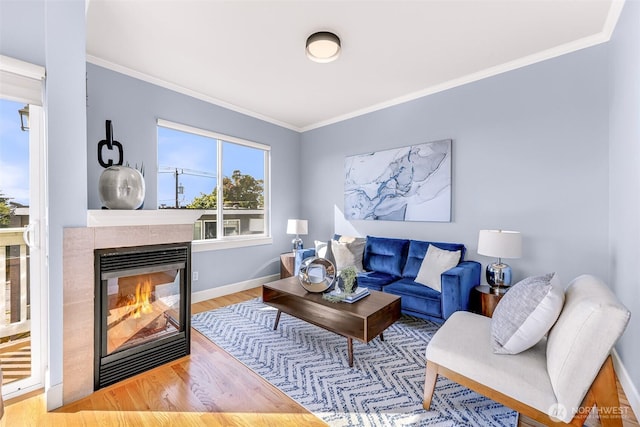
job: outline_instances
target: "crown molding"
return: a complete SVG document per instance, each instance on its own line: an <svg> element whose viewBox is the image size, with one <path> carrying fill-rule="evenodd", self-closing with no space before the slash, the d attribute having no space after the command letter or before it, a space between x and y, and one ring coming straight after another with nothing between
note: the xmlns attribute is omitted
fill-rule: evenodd
<svg viewBox="0 0 640 427"><path fill-rule="evenodd" d="M87 54L86 58L89 63L102 67L157 86L213 104L235 112L239 113L297 132L302 130L298 127L290 124L235 105L224 101L158 78L103 59L95 56Z"/></svg>
<svg viewBox="0 0 640 427"><path fill-rule="evenodd" d="M421 98L430 95L501 74L510 71L590 47L606 42L610 39L612 30L607 33L603 32L568 43L496 66L492 67L455 79L415 92L380 103L317 123L302 128L300 132L305 132L391 107Z"/></svg>

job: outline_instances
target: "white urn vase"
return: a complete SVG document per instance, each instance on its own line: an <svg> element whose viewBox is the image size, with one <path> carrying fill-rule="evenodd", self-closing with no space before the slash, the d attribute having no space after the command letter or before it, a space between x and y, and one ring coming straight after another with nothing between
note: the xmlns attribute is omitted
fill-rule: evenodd
<svg viewBox="0 0 640 427"><path fill-rule="evenodd" d="M112 166L105 169L100 176L98 185L99 189L99 196L103 206L109 209L132 210L137 209L143 205L145 194L145 183L141 172L133 168L125 166Z"/></svg>

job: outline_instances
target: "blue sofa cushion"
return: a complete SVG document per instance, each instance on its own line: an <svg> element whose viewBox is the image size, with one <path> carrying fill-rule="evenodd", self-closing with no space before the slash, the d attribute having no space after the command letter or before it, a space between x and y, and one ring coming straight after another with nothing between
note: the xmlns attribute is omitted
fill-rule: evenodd
<svg viewBox="0 0 640 427"><path fill-rule="evenodd" d="M399 280L384 287L384 291L401 297L401 306L402 310L430 315L436 317L442 317L441 302L441 293L430 288L419 284L410 279L404 279Z"/></svg>
<svg viewBox="0 0 640 427"><path fill-rule="evenodd" d="M359 287L364 287L368 288L372 290L382 291L382 288L392 282L399 278L396 276L381 272L375 271L369 271L367 272L359 273L357 277L357 282Z"/></svg>
<svg viewBox="0 0 640 427"><path fill-rule="evenodd" d="M429 242L423 241L411 240L409 244L407 260L402 273L403 278L415 279L418 273L429 246L431 244L441 249L449 251L456 251L460 250L461 252L460 262L464 261L465 247L463 244L453 243Z"/></svg>
<svg viewBox="0 0 640 427"><path fill-rule="evenodd" d="M366 271L374 271L387 274L398 277L402 277L402 269L407 258L407 252L409 245L409 240L367 236L364 253L363 266Z"/></svg>

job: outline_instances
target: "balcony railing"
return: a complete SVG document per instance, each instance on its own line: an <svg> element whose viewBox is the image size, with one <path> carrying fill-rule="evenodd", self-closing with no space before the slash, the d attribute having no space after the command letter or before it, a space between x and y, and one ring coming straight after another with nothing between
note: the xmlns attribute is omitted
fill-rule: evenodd
<svg viewBox="0 0 640 427"><path fill-rule="evenodd" d="M0 338L1 342L6 341L6 337L10 337L30 332L29 293L28 294L29 251L23 239L24 228L0 228Z"/></svg>

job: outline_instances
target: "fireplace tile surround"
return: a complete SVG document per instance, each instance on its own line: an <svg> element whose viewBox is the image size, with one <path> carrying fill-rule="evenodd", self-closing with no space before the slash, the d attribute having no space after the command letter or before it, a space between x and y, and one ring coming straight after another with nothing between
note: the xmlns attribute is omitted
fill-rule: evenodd
<svg viewBox="0 0 640 427"><path fill-rule="evenodd" d="M63 404L67 404L87 396L93 393L94 345L94 249L149 245L192 241L193 227L192 223L155 224L152 220L152 225L114 225L65 228L63 232Z"/></svg>

